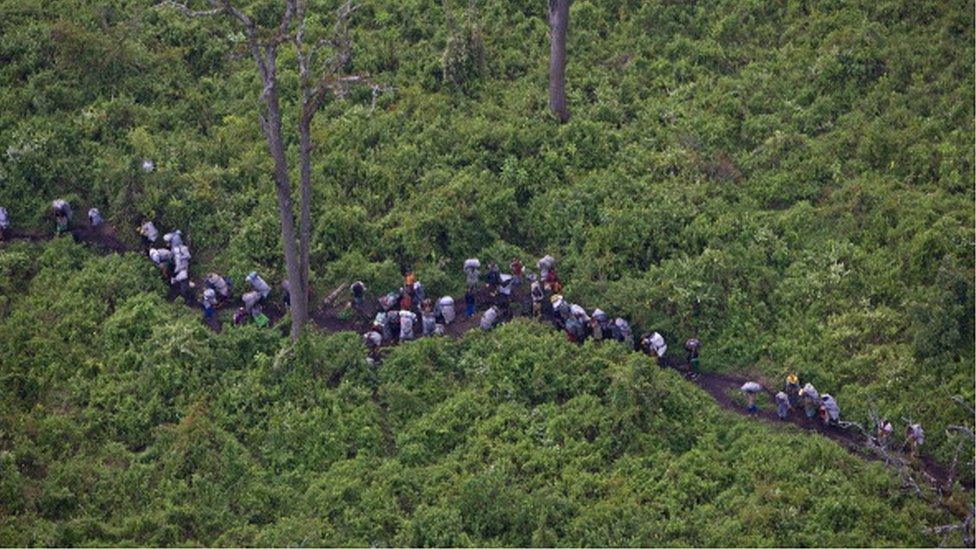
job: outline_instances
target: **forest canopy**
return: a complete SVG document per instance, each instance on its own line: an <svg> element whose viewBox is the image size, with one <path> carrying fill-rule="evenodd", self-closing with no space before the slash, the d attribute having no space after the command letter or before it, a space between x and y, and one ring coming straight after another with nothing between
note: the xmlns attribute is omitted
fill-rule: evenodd
<svg viewBox="0 0 976 549"><path fill-rule="evenodd" d="M402 269L413 269L432 295L459 294L465 257L499 262L555 255L568 299L616 313L677 343L693 336L703 340L702 368L780 380L790 371L835 395L849 418L866 423L871 409L926 425L926 453L940 463L951 463L958 442L944 427L973 421L950 397L974 402L973 4L932 1L573 1L568 36L567 92L572 118L554 123L546 106L547 27L545 1L362 0L352 20L352 67L385 87L376 97L367 87L328 101L314 120L311 285L318 295L357 278L378 292L400 285ZM166 301L166 288L149 262L133 254L101 256L67 238L45 243L5 242L0 249L0 539L3 545L150 544L294 545L921 545L939 542L922 528L946 522L946 513L912 498L881 465L856 459L831 441L730 416L680 377L614 347L573 345L527 321L455 341L426 339L389 351L380 367L367 367L358 336L311 331L293 348L279 332L246 325L211 334L193 311ZM284 276L271 162L258 123L260 83L237 28L221 18L191 19L148 2L0 0L0 199L14 226L49 233L51 199L97 207L135 249L143 218L192 238L196 275L214 269L241 281L252 269L277 282ZM283 48L279 66L286 123L293 124L297 76L293 55ZM310 27L327 30L338 2L310 1ZM242 3L256 18L273 22L278 2Z"/></svg>

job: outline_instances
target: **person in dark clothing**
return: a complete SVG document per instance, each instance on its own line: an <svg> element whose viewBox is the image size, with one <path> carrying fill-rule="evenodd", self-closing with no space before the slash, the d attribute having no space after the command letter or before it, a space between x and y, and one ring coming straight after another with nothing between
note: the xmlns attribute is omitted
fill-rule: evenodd
<svg viewBox="0 0 976 549"><path fill-rule="evenodd" d="M567 338L570 342L577 343L577 342L581 343L585 337L584 328L582 322L574 316L571 316L564 321L564 328Z"/></svg>
<svg viewBox="0 0 976 549"><path fill-rule="evenodd" d="M475 312L475 296L473 292L469 289L465 294L466 317L470 317L473 316Z"/></svg>
<svg viewBox="0 0 976 549"><path fill-rule="evenodd" d="M400 319L399 314L387 314L387 323L391 336L391 341L395 342L399 341L400 335Z"/></svg>
<svg viewBox="0 0 976 549"><path fill-rule="evenodd" d="M557 294L561 292L562 286L557 275L555 267L552 267L547 273L544 279L544 289L548 290L554 294Z"/></svg>
<svg viewBox="0 0 976 549"><path fill-rule="evenodd" d="M591 316L589 323L588 322L590 334L594 341L603 341L603 331L602 327L597 318Z"/></svg>
<svg viewBox="0 0 976 549"><path fill-rule="evenodd" d="M358 281L352 284L351 289L355 306L362 306L366 289L365 285L362 281Z"/></svg>
<svg viewBox="0 0 976 549"><path fill-rule="evenodd" d="M685 348L687 352L686 360L690 368L691 373L697 375L699 372L699 353L701 346L701 342L696 338L691 338L685 342Z"/></svg>
<svg viewBox="0 0 976 549"><path fill-rule="evenodd" d="M158 231L152 221L147 220L139 227L138 232L142 237L144 246L147 250L155 246L156 241L158 238Z"/></svg>
<svg viewBox="0 0 976 549"><path fill-rule="evenodd" d="M205 321L210 321L214 316L217 303L217 299L216 292L212 289L208 288L204 290L201 302L203 308L204 318Z"/></svg>
<svg viewBox="0 0 976 549"><path fill-rule="evenodd" d="M232 282L229 277L223 277L216 273L209 273L204 280L205 289L210 289L214 290L218 305L228 300L231 294L231 288Z"/></svg>
<svg viewBox="0 0 976 549"><path fill-rule="evenodd" d="M496 263L492 262L486 275L486 282L493 297L497 290L497 288L500 282L500 270Z"/></svg>
<svg viewBox="0 0 976 549"><path fill-rule="evenodd" d="M532 302L532 316L535 318L539 318L542 313L543 302L545 296L541 284L537 281L532 281L530 294Z"/></svg>
<svg viewBox="0 0 976 549"><path fill-rule="evenodd" d="M3 240L5 237L5 232L9 229L10 225L10 221L9 217L8 212L4 207L0 206L0 240Z"/></svg>
<svg viewBox="0 0 976 549"><path fill-rule="evenodd" d="M56 234L59 235L69 230L69 225L72 214L72 211L68 202L62 199L57 199L52 202L52 210L56 223Z"/></svg>
<svg viewBox="0 0 976 549"><path fill-rule="evenodd" d="M877 441L879 446L886 449L888 446L893 430L893 426L891 422L886 419L882 419L878 422L877 429Z"/></svg>
<svg viewBox="0 0 976 549"><path fill-rule="evenodd" d="M89 208L88 215L90 223L92 228L98 228L103 224L104 220L98 208Z"/></svg>
<svg viewBox="0 0 976 549"><path fill-rule="evenodd" d="M236 325L241 325L245 323L247 319L250 315L244 307L238 308L233 317L233 323Z"/></svg>
<svg viewBox="0 0 976 549"><path fill-rule="evenodd" d="M784 391L789 398L791 407L798 407L800 398L799 394L800 390L800 386L798 376L795 372L792 372L787 375L784 387Z"/></svg>

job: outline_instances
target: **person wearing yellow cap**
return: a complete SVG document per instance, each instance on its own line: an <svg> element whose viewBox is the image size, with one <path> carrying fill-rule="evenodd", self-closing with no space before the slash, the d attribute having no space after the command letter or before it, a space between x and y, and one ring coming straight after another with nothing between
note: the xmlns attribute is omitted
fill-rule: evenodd
<svg viewBox="0 0 976 549"><path fill-rule="evenodd" d="M796 373L789 373L786 377L785 387L784 391L789 398L789 403L791 407L795 406L799 397L800 387L798 377Z"/></svg>

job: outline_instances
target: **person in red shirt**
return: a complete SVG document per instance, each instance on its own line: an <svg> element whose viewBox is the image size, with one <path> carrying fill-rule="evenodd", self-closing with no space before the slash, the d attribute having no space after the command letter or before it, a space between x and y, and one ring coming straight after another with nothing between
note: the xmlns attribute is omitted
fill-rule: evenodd
<svg viewBox="0 0 976 549"><path fill-rule="evenodd" d="M547 276L545 282L545 287L553 293L561 293L562 286L558 278L555 268L553 267L548 271Z"/></svg>
<svg viewBox="0 0 976 549"><path fill-rule="evenodd" d="M409 293L408 293L405 288L402 292L402 296L400 300L400 309L409 311L412 306L412 299Z"/></svg>
<svg viewBox="0 0 976 549"><path fill-rule="evenodd" d="M509 266L512 277L512 286L519 286L521 282L521 279L523 271L523 266L519 258L515 257Z"/></svg>

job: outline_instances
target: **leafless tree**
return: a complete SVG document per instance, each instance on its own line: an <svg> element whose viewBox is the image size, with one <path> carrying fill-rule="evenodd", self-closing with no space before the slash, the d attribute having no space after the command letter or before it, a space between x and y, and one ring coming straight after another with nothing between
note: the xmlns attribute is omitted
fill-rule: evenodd
<svg viewBox="0 0 976 549"><path fill-rule="evenodd" d="M208 0L209 9L195 10L182 3L168 0L159 5L173 7L189 17L227 16L238 24L243 31L246 45L255 63L263 85L260 98L264 106L259 114L259 122L273 160L285 264L291 292L291 339L297 339L308 318L309 274L309 254L311 234L311 155L314 148L311 132L312 119L330 93L345 97L349 86L366 83L372 86L374 107L377 93L386 88L371 83L366 75L346 74L351 58L351 41L349 33L349 21L356 8L349 2L344 3L336 13L331 36L321 39L310 45L306 43L306 0L284 0L282 13L275 29L260 29L251 18L229 0ZM288 162L282 128L282 118L278 88L277 55L279 46L288 42L295 46L301 93L298 121L299 143L299 214L297 235Z"/></svg>
<svg viewBox="0 0 976 549"><path fill-rule="evenodd" d="M566 38L569 21L569 10L570 0L548 0L548 15L550 31L549 97L550 110L559 122L563 123L569 120L570 114L568 109L565 88L566 50Z"/></svg>

